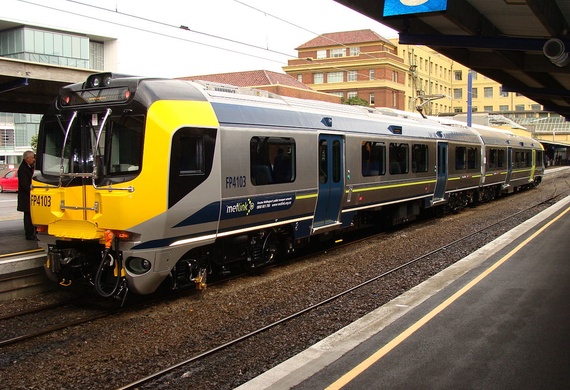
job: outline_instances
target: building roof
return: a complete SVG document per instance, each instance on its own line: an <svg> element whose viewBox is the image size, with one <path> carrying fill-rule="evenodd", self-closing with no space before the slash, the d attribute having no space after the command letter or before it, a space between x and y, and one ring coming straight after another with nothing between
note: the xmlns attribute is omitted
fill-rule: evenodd
<svg viewBox="0 0 570 390"><path fill-rule="evenodd" d="M289 75L265 70L252 70L254 71L249 71L226 73L182 77L179 79L188 80L200 80L232 85L240 87L253 87L273 85L281 85L294 88L312 90L310 87L300 82L295 78Z"/></svg>
<svg viewBox="0 0 570 390"><path fill-rule="evenodd" d="M319 47L343 45L349 45L376 42L381 41L393 46L393 44L388 40L370 29L366 29L364 30L347 31L341 32L325 33L307 42L296 48L296 50L301 50Z"/></svg>

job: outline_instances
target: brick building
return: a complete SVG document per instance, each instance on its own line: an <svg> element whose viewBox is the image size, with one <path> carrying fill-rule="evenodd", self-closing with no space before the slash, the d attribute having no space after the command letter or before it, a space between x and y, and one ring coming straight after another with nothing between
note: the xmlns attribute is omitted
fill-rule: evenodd
<svg viewBox="0 0 570 390"><path fill-rule="evenodd" d="M398 53L397 45L393 43L371 30L367 29L354 31L325 33L297 47L298 58L289 60L288 65L283 68L285 72L315 90L336 95L345 100L357 97L366 101L373 107L387 107L402 110L406 110L406 100L405 85L408 67Z"/></svg>

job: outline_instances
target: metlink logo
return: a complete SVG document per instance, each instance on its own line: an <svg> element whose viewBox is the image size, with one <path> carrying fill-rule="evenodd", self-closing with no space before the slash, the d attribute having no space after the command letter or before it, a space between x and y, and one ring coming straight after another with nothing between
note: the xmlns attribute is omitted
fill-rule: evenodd
<svg viewBox="0 0 570 390"><path fill-rule="evenodd" d="M237 213L241 213L245 212L246 215L249 215L251 211L255 210L255 206L251 199L247 199L247 201L243 202L239 202L235 204L231 205L226 205L226 213L228 214Z"/></svg>

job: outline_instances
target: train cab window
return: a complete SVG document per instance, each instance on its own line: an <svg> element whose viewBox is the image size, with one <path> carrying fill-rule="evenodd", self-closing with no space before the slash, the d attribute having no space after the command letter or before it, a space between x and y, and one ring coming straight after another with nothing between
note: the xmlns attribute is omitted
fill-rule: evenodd
<svg viewBox="0 0 570 390"><path fill-rule="evenodd" d="M467 165L467 149L466 147L458 146L455 150L455 169L458 170L465 170Z"/></svg>
<svg viewBox="0 0 570 390"><path fill-rule="evenodd" d="M428 146L424 144L414 144L412 147L412 172L416 173L427 172L428 168Z"/></svg>
<svg viewBox="0 0 570 390"><path fill-rule="evenodd" d="M250 169L251 181L253 185L264 185L293 182L295 179L296 155L296 146L294 138L278 137L261 137L257 136L250 139Z"/></svg>
<svg viewBox="0 0 570 390"><path fill-rule="evenodd" d="M171 143L171 148L168 199L170 208L207 179L211 172L213 165L216 136L216 131L212 129L193 128L189 127L183 127L174 133Z"/></svg>
<svg viewBox="0 0 570 390"><path fill-rule="evenodd" d="M190 175L204 174L205 160L203 138L198 136L182 136L179 138L180 146L179 173L181 176Z"/></svg>
<svg viewBox="0 0 570 390"><path fill-rule="evenodd" d="M409 145L404 143L399 144L395 143L390 143L389 148L389 158L390 160L389 171L391 175L403 174L407 174L409 171Z"/></svg>
<svg viewBox="0 0 570 390"><path fill-rule="evenodd" d="M385 162L386 148L385 143L368 141L363 141L361 149L362 174L364 177L373 176L385 175Z"/></svg>

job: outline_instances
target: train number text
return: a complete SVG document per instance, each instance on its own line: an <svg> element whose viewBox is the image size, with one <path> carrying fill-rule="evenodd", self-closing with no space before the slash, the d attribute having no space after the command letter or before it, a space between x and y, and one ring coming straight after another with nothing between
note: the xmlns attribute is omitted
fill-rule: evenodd
<svg viewBox="0 0 570 390"><path fill-rule="evenodd" d="M246 187L246 176L229 176L231 177L226 177L226 188L242 188Z"/></svg>
<svg viewBox="0 0 570 390"><path fill-rule="evenodd" d="M32 195L30 198L30 203L32 206L49 207L51 206L51 196L37 195Z"/></svg>

